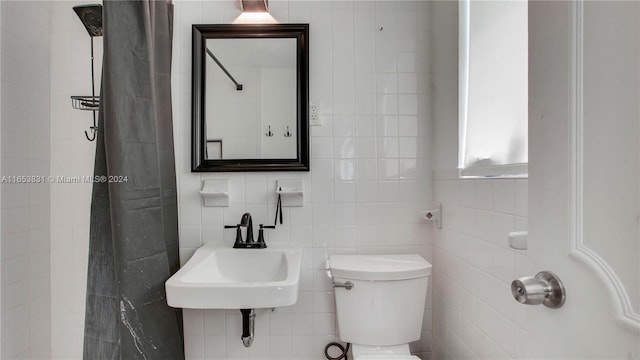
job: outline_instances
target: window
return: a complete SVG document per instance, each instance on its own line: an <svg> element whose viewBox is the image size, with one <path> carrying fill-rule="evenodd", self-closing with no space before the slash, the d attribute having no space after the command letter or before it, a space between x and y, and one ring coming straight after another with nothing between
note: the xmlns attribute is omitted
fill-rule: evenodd
<svg viewBox="0 0 640 360"><path fill-rule="evenodd" d="M483 176L526 175L528 156L528 34L527 1L480 1L460 0L459 5L459 42L460 46L459 75L459 132L460 136L459 166L462 176Z"/></svg>

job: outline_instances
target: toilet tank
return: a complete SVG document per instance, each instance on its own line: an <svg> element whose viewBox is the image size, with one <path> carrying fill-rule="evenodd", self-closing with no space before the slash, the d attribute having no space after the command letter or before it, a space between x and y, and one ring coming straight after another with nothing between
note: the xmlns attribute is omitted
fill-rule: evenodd
<svg viewBox="0 0 640 360"><path fill-rule="evenodd" d="M342 341L354 344L386 346L408 343L420 339L428 282L432 265L419 255L331 255L330 260L330 268L334 283L339 284L349 281L355 285L349 290L342 287L335 287L336 312L339 336Z"/></svg>

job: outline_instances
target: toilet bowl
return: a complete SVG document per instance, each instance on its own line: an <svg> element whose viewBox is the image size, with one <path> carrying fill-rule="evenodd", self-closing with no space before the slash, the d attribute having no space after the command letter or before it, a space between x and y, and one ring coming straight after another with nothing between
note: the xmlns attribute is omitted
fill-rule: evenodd
<svg viewBox="0 0 640 360"><path fill-rule="evenodd" d="M330 269L333 280L339 339L352 344L353 360L407 360L420 358L410 355L409 343L420 339L427 288L432 265L419 255L332 255L330 259Z"/></svg>

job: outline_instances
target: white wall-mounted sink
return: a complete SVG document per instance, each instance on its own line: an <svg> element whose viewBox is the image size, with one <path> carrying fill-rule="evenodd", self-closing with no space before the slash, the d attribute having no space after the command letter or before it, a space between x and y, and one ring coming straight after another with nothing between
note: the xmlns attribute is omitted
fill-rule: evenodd
<svg viewBox="0 0 640 360"><path fill-rule="evenodd" d="M269 308L293 305L297 301L301 263L301 249L290 246L271 245L265 249L236 249L214 245L205 245L199 248L188 262L165 283L168 305L173 307L199 309L240 309Z"/></svg>

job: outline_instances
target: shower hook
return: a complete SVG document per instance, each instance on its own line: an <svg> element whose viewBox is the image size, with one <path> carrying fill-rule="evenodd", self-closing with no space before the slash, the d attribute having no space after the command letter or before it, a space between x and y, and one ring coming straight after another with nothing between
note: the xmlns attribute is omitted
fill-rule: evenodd
<svg viewBox="0 0 640 360"><path fill-rule="evenodd" d="M93 122L93 126L91 126L89 127L91 134L91 136L89 136L89 133L85 130L84 132L86 137L88 141L93 141L96 139L97 131L98 128L96 124L95 113L94 111Z"/></svg>
<svg viewBox="0 0 640 360"><path fill-rule="evenodd" d="M94 141L96 137L96 131L97 131L95 127L90 127L92 134L91 138L90 136L89 136L87 131L85 130L84 132L86 137L88 141Z"/></svg>
<svg viewBox="0 0 640 360"><path fill-rule="evenodd" d="M88 133L85 129L84 134L88 141L94 141L96 138L98 127L96 121L96 112L92 111L93 118L93 122L92 126L89 127L91 133L90 137ZM92 88L93 86L93 80L92 82Z"/></svg>

